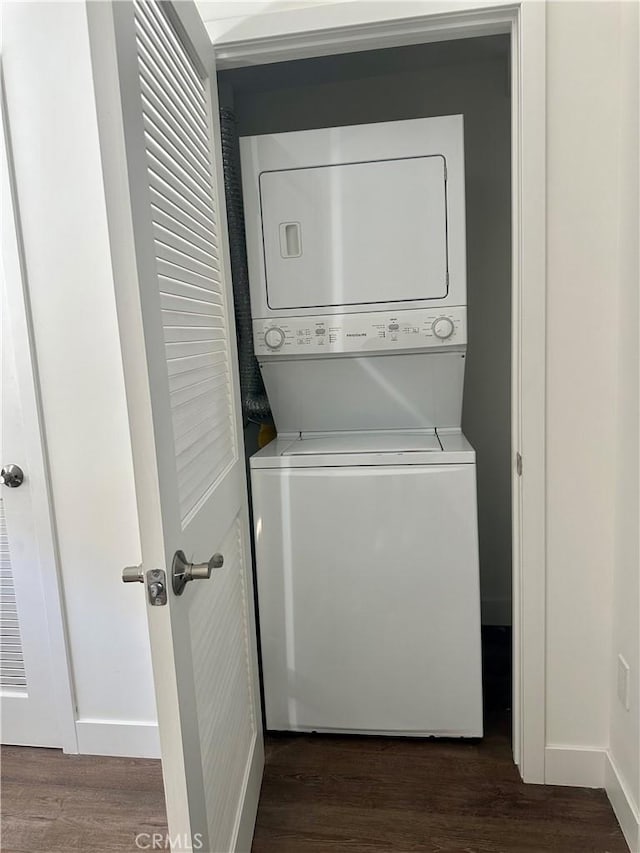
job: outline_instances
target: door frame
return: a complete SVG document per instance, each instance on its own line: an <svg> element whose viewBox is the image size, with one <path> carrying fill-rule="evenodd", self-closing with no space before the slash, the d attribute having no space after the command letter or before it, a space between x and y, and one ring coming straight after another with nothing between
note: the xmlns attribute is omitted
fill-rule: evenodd
<svg viewBox="0 0 640 853"><path fill-rule="evenodd" d="M73 754L79 752L76 727L76 707L68 639L64 610L59 554L56 533L47 449L30 304L26 262L22 239L20 214L12 159L11 136L6 105L4 78L0 67L0 95L2 118L0 133L1 186L3 230L3 266L1 286L5 291L7 310L11 318L12 342L24 429L24 440L28 462L28 477L31 483L31 504L41 570L55 693L52 698L59 724L59 743L49 745Z"/></svg>
<svg viewBox="0 0 640 853"><path fill-rule="evenodd" d="M546 206L546 4L524 0L509 3L497 0L490 6L477 0L465 0L459 3L430 3L431 10L419 16L350 22L342 26L325 26L337 7L297 10L297 27L287 12L263 13L237 27L241 38L214 43L217 70L318 56L496 34L509 34L511 39L512 317L511 337L512 499L513 728L513 755L524 782L545 783L546 700Z"/></svg>

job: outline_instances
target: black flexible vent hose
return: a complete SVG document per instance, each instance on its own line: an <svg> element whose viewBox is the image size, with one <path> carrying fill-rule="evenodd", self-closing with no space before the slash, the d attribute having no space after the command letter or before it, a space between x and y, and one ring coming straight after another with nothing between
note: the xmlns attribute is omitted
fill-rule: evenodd
<svg viewBox="0 0 640 853"><path fill-rule="evenodd" d="M240 172L238 136L235 114L227 108L220 108L220 117L224 179L227 211L231 267L238 348L239 371L243 418L245 422L267 423L272 421L271 412L258 364L254 353L243 203Z"/></svg>

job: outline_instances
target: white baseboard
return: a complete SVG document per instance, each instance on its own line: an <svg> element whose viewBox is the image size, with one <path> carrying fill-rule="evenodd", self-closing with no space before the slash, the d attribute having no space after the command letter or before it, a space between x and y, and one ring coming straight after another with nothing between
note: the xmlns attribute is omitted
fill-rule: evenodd
<svg viewBox="0 0 640 853"><path fill-rule="evenodd" d="M625 784L620 775L615 762L608 751L605 762L605 789L626 840L632 853L640 853L640 811L637 805L633 800Z"/></svg>
<svg viewBox="0 0 640 853"><path fill-rule="evenodd" d="M160 746L158 728L157 723L134 722L109 720L80 719L76 723L79 754L87 754L132 757L160 758Z"/></svg>
<svg viewBox="0 0 640 853"><path fill-rule="evenodd" d="M481 601L481 620L483 625L494 626L509 626L512 622L512 606L510 598L487 598L483 597Z"/></svg>
<svg viewBox="0 0 640 853"><path fill-rule="evenodd" d="M545 748L545 784L595 788L604 788L606 749L573 747L557 745L550 745Z"/></svg>

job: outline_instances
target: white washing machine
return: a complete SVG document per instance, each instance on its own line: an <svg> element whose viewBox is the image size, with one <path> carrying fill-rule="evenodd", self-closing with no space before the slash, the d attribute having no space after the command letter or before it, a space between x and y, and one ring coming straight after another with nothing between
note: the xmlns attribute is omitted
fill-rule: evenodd
<svg viewBox="0 0 640 853"><path fill-rule="evenodd" d="M421 736L482 736L482 703L475 453L459 431L355 433L279 438L251 458L260 625L267 729Z"/></svg>
<svg viewBox="0 0 640 853"><path fill-rule="evenodd" d="M422 735L479 736L483 733L475 455L460 429L466 347L466 280L463 117L448 117L271 135L240 139L255 349L278 431L278 438L251 458L260 631L268 729Z"/></svg>

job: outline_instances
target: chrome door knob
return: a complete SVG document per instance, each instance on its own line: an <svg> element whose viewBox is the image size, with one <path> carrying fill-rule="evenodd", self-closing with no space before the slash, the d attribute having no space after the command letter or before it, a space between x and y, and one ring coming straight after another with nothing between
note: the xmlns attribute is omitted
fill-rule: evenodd
<svg viewBox="0 0 640 853"><path fill-rule="evenodd" d="M172 566L172 584L175 595L181 595L187 583L194 580L210 578L212 570L221 568L224 562L224 558L222 554L216 552L207 563L188 563L183 551L179 550L174 555Z"/></svg>
<svg viewBox="0 0 640 853"><path fill-rule="evenodd" d="M191 564L190 573L190 580L201 579L208 579L210 576L213 569L221 568L224 562L224 558L222 554L216 552L207 563L195 564Z"/></svg>
<svg viewBox="0 0 640 853"><path fill-rule="evenodd" d="M8 464L0 469L0 484L4 485L10 488L15 488L20 486L24 480L24 474L22 470L18 465L12 464Z"/></svg>

